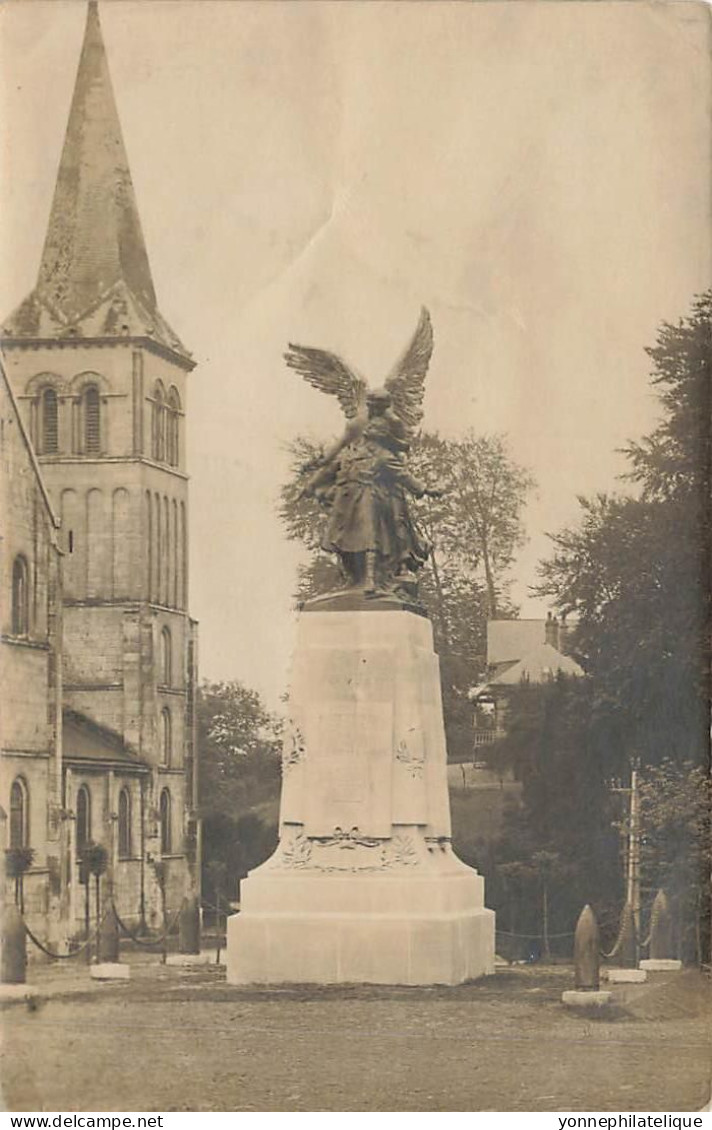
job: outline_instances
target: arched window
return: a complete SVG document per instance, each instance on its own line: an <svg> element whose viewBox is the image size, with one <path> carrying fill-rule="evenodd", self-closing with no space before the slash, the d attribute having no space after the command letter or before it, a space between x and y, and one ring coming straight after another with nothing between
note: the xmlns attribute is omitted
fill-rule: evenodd
<svg viewBox="0 0 712 1130"><path fill-rule="evenodd" d="M160 831L161 855L171 854L172 844L171 815L171 799L168 789L163 789L160 796L159 816L160 818Z"/></svg>
<svg viewBox="0 0 712 1130"><path fill-rule="evenodd" d="M164 391L162 384L159 380L154 389L152 427L152 455L155 460L161 462L165 461L166 437L166 411Z"/></svg>
<svg viewBox="0 0 712 1130"><path fill-rule="evenodd" d="M10 798L10 814L9 845L12 850L29 846L29 800L27 786L22 778L16 778L11 787Z"/></svg>
<svg viewBox="0 0 712 1130"><path fill-rule="evenodd" d="M100 423L100 396L98 386L89 384L84 390L82 398L83 404L84 450L86 454L99 454L101 444Z"/></svg>
<svg viewBox="0 0 712 1130"><path fill-rule="evenodd" d="M82 785L77 792L76 805L76 846L77 856L80 857L91 840L91 800L89 790L86 785Z"/></svg>
<svg viewBox="0 0 712 1130"><path fill-rule="evenodd" d="M172 466L178 466L180 454L179 449L180 398L177 390L174 386L169 390L168 403L167 434L167 461Z"/></svg>
<svg viewBox="0 0 712 1130"><path fill-rule="evenodd" d="M168 707L164 707L161 712L161 750L162 764L168 766L171 764L172 744L172 721L170 711Z"/></svg>
<svg viewBox="0 0 712 1130"><path fill-rule="evenodd" d="M12 634L17 635L26 635L29 630L29 614L28 567L26 558L22 555L18 555L13 561L12 586Z"/></svg>
<svg viewBox="0 0 712 1130"><path fill-rule="evenodd" d="M163 685L170 686L172 682L172 646L171 633L169 627L163 627L161 634L161 681Z"/></svg>
<svg viewBox="0 0 712 1130"><path fill-rule="evenodd" d="M131 800L128 787L123 787L119 793L118 812L118 853L120 858L129 858L131 855Z"/></svg>
<svg viewBox="0 0 712 1130"><path fill-rule="evenodd" d="M39 454L53 454L58 452L58 400L56 391L52 388L44 388L41 399L41 416Z"/></svg>

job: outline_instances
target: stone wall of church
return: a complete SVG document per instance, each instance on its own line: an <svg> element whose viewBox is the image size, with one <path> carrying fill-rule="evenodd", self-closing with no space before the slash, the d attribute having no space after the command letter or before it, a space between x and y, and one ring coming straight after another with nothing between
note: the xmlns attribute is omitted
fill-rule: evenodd
<svg viewBox="0 0 712 1130"><path fill-rule="evenodd" d="M48 909L58 897L58 825L60 736L58 730L61 683L61 657L58 650L60 563L52 518L7 385L0 376L0 579L3 595L1 603L0 684L2 688L2 710L0 714L0 805L6 817L0 826L3 847L26 846L35 851L33 865L23 880L25 905L30 926L41 927ZM12 800L13 784L18 783L22 798L22 822Z"/></svg>

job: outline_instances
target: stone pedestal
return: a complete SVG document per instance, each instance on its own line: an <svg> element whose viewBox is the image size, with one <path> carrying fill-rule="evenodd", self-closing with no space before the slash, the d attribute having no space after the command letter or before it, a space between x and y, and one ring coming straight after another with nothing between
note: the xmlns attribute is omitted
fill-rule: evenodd
<svg viewBox="0 0 712 1130"><path fill-rule="evenodd" d="M583 1010L595 1010L602 1009L610 1005L613 995L610 991L600 990L567 990L562 993L562 1003L569 1008Z"/></svg>
<svg viewBox="0 0 712 1130"><path fill-rule="evenodd" d="M90 966L90 977L95 980L103 981L126 980L130 980L131 968L127 963L109 962L101 962Z"/></svg>
<svg viewBox="0 0 712 1130"><path fill-rule="evenodd" d="M677 959L649 958L640 961L639 966L640 970L647 972L678 972L682 970L682 961Z"/></svg>
<svg viewBox="0 0 712 1130"><path fill-rule="evenodd" d="M203 966L215 963L216 949L209 951L201 951L198 953L176 953L168 954L166 958L166 964L171 966L184 967Z"/></svg>
<svg viewBox="0 0 712 1130"><path fill-rule="evenodd" d="M227 980L234 983L333 983L454 984L494 972L494 913L484 907L483 879L452 854L439 669L429 620L411 611L377 609L352 611L305 611L300 616L290 699L291 724L285 739L279 845L274 855L241 884L241 912L228 920Z"/></svg>
<svg viewBox="0 0 712 1130"><path fill-rule="evenodd" d="M638 969L632 968L609 968L603 971L603 976L611 983L642 983L646 981L647 977L646 971L642 968Z"/></svg>

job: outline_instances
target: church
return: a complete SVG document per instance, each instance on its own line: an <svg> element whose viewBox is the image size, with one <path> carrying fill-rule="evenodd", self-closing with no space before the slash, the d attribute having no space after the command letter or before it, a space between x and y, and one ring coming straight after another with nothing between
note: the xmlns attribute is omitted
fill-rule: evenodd
<svg viewBox="0 0 712 1130"><path fill-rule="evenodd" d="M82 934L84 918L83 852L101 843L108 853L104 886L112 889L121 918L156 929L199 889L199 834L196 749L197 627L188 612L188 483L185 436L187 379L196 362L159 311L113 92L96 0L90 0L83 44L36 287L2 326L0 389L0 569L2 575L0 821L8 863L24 858L27 867L20 884L25 919L42 940L61 945Z"/></svg>

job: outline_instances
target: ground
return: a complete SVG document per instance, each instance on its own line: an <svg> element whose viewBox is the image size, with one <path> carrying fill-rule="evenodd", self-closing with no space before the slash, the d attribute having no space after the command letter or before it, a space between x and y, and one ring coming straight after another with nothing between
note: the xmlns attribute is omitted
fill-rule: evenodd
<svg viewBox="0 0 712 1130"><path fill-rule="evenodd" d="M86 967L35 972L38 1002L9 1005L3 1011L2 1079L6 1108L15 1111L481 1111L699 1111L710 1099L709 980L696 971L654 976L646 985L615 986L615 1008L608 1019L588 1018L565 1011L559 997L572 980L570 967L511 967L481 981L455 988L293 987L262 990L225 985L223 971L212 965L188 971L161 965L155 956L133 965L129 984L89 985Z"/></svg>

